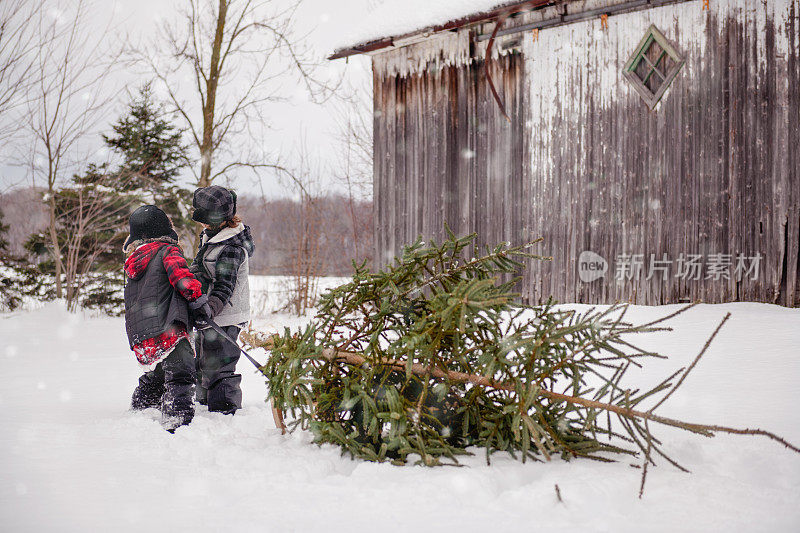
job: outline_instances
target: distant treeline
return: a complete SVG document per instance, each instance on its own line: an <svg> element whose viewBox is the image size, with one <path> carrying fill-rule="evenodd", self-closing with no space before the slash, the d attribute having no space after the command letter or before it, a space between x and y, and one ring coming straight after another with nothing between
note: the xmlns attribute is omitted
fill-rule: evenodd
<svg viewBox="0 0 800 533"><path fill-rule="evenodd" d="M372 260L372 201L353 200L341 195L332 195L311 200L308 204L288 199L263 199L242 194L238 201L238 211L245 223L250 226L256 245L256 250L251 262L251 272L258 274L287 275L296 273L297 264L303 254L313 255L315 264L319 264L319 275L347 275L352 272L352 261ZM30 188L13 190L0 195L0 204L5 215L4 223L8 225L9 252L15 255L25 255L24 244L33 233L47 230L47 209L42 200L42 192Z"/></svg>
<svg viewBox="0 0 800 533"><path fill-rule="evenodd" d="M3 223L8 226L7 238L9 246L8 252L15 256L26 256L24 245L33 233L46 231L48 223L48 211L43 199L44 190L29 187L16 189L0 194L0 208L4 216Z"/></svg>
<svg viewBox="0 0 800 533"><path fill-rule="evenodd" d="M245 224L250 225L256 248L251 264L251 272L261 274L297 274L297 262L305 262L309 258L299 256L310 255L319 266L318 274L336 276L349 275L352 271L352 261L372 260L373 252L372 229L372 201L352 200L340 194L312 199L310 205L288 199L264 200L254 197L241 197L238 201L238 211Z"/></svg>

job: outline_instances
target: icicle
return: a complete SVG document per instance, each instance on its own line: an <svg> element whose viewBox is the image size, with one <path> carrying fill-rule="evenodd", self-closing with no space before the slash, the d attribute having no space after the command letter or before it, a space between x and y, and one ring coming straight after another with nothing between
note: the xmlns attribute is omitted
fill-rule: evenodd
<svg viewBox="0 0 800 533"><path fill-rule="evenodd" d="M428 70L433 70L451 66L463 66L485 57L488 41L476 42L473 46L473 54L470 53L470 28L463 28L455 32L444 32L433 35L422 41L386 50L373 55L373 66L374 74L380 79L396 76L406 77L420 74ZM492 51L492 56L497 57L514 52L510 49L505 51L502 46L495 46Z"/></svg>

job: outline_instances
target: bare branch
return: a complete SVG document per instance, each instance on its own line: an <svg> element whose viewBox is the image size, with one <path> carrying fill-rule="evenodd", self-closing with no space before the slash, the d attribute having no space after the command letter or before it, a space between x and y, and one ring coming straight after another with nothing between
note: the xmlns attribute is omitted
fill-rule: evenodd
<svg viewBox="0 0 800 533"><path fill-rule="evenodd" d="M65 250L67 263L75 259L70 247L64 250L58 238L56 228L57 223L55 190L57 183L64 178L70 168L84 161L79 145L105 117L104 111L116 95L116 91L109 89L108 82L119 57L119 52L110 54L105 43L112 22L98 32L88 32L86 18L91 6L86 0L78 0L62 25L57 17L49 21L43 11L39 11L32 27L39 45L34 54L37 80L30 88L25 125L35 141L28 155L33 183L44 182L48 193L50 244L56 267L56 292L58 297L62 296L62 274L72 275L65 264ZM82 207L83 197L78 198Z"/></svg>

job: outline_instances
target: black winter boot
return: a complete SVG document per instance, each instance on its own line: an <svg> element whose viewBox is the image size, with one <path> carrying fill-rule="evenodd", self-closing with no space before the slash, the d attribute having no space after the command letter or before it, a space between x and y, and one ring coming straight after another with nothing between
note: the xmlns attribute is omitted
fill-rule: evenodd
<svg viewBox="0 0 800 533"><path fill-rule="evenodd" d="M143 375L139 378L139 383L132 395L131 406L131 410L143 410L149 408L158 408L161 404L162 396L165 392L163 371L159 363L154 371L148 372Z"/></svg>
<svg viewBox="0 0 800 533"><path fill-rule="evenodd" d="M215 381L208 390L208 403L209 411L214 412L220 412L224 414L234 414L236 410L241 409L242 399L242 394L240 385L242 377L238 374L228 373Z"/></svg>
<svg viewBox="0 0 800 533"><path fill-rule="evenodd" d="M162 363L164 374L164 382L165 392L162 398L161 408L162 412L162 426L172 433L178 427L189 424L194 416L194 407L193 402L194 398L195 366L194 355L188 340L182 339Z"/></svg>

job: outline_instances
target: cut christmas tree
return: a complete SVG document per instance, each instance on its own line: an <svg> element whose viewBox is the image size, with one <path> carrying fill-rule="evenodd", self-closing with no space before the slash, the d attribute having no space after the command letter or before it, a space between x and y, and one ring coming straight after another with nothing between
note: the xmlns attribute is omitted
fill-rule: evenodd
<svg viewBox="0 0 800 533"><path fill-rule="evenodd" d="M352 281L322 295L315 320L303 330L268 337L254 333L245 336L249 343L272 351L262 371L268 379L270 400L291 416L290 428L310 429L317 443L334 443L357 458L403 464L410 460L427 465L454 463L472 447L484 448L488 462L492 454L502 450L524 461L582 457L610 462L617 454L642 455L645 466L658 456L681 468L663 449L651 431L654 422L709 436L721 432L764 435L798 452L797 448L776 435L759 429L741 429L686 422L663 417L654 412L681 384L727 319L716 329L693 364L670 375L655 387L640 390L624 384L627 369L665 356L635 347L635 334L669 330L663 324L692 305L644 325L625 322L626 304L580 313L562 309L549 302L539 305L524 305L514 291L524 261L546 259L529 253L534 243L513 248L506 243L481 252L475 245L475 235L459 238L448 231L449 237L443 244L417 242L407 247L391 267L374 273L357 266Z"/></svg>

